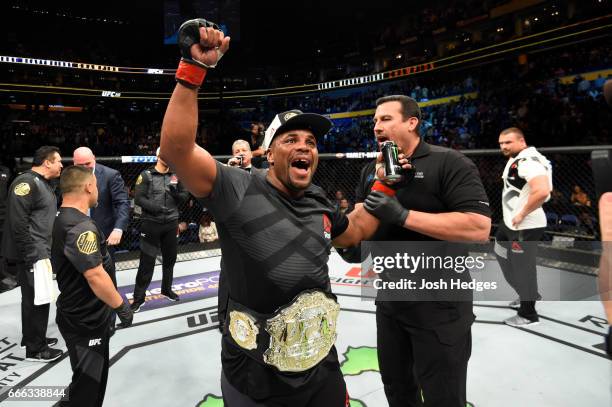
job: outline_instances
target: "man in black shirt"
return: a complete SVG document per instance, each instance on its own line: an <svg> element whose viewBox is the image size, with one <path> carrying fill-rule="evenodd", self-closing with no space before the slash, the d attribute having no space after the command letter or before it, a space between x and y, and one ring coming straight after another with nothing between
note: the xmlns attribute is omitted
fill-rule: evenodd
<svg viewBox="0 0 612 407"><path fill-rule="evenodd" d="M265 152L263 148L264 134L264 124L257 122L252 122L250 130L251 138L251 142L250 149L252 153L252 158L253 166L257 168L261 168L264 163L265 159Z"/></svg>
<svg viewBox="0 0 612 407"><path fill-rule="evenodd" d="M6 218L6 210L8 195L8 189L9 187L11 174L9 168L0 165L0 245L2 241L2 235L4 227L4 223ZM15 278L8 271L7 262L2 255L0 250L0 293L6 290L10 290L16 286Z"/></svg>
<svg viewBox="0 0 612 407"><path fill-rule="evenodd" d="M87 216L88 210L97 204L98 193L95 176L89 169L78 166L70 166L64 172L60 180L60 185L63 201L53 228L52 261L61 293L58 299L56 321L60 331L67 344L73 375L66 397L58 404L62 406L101 406L104 398L109 366L109 341L111 310L115 310L124 328L132 324L132 314L130 308L115 288L109 274L114 266L107 248L107 240L94 221Z"/></svg>
<svg viewBox="0 0 612 407"><path fill-rule="evenodd" d="M4 227L2 250L5 258L16 263L22 296L21 306L23 339L21 345L26 347L26 359L31 361L50 362L62 356L62 351L48 347L57 343L57 338L46 338L49 310L49 303L36 300L34 269L50 271L51 238L53 223L57 209L56 195L49 181L60 176L62 165L58 147L44 146L35 151L32 169L17 176L10 187L7 205L7 220Z"/></svg>
<svg viewBox="0 0 612 407"><path fill-rule="evenodd" d="M347 404L346 388L340 369L334 344L339 307L332 295L327 266L331 245L352 246L375 230L377 221L359 206L347 217L336 211L322 189L310 183L318 163L317 137L325 135L332 123L322 116L293 110L279 114L268 129L264 143L270 165L269 171L252 170L251 174L240 169L222 165L195 143L198 110L197 91L208 69L215 66L223 52L229 48L229 38L203 19L187 21L178 32L183 57L176 76L178 83L171 98L162 126L161 155L177 173L192 194L203 199L205 206L213 213L217 225L230 295L226 326L222 340L222 374L221 383L225 405L229 407L275 405L340 407Z"/></svg>
<svg viewBox="0 0 612 407"><path fill-rule="evenodd" d="M421 140L418 132L421 116L417 101L406 96L398 95L380 98L376 103L377 107L374 118L374 131L378 143L390 140L395 142L406 157L410 158L413 168L411 177L393 191L387 187L387 194L376 192L367 197L377 176L381 178L383 174L375 174L375 162L370 163L362 171L356 201L366 201L365 208L380 219L380 226L371 240L390 241L484 241L488 239L490 228L490 214L488 200L475 165L467 158L457 151L428 144ZM377 301L377 331L379 364L385 391L390 407L421 406L423 398L425 406L446 407L464 407L466 403L466 381L467 365L471 351L471 326L474 320L471 301L455 302L439 302Z"/></svg>
<svg viewBox="0 0 612 407"><path fill-rule="evenodd" d="M172 291L173 270L177 256L177 236L179 213L179 208L188 198L189 194L182 186L177 177L160 157L157 149L157 162L154 167L143 171L136 180L135 195L135 204L142 208L140 231L140 258L134 291L134 297L131 307L133 312L138 312L145 301L145 294L153 275L158 248L160 248L163 257L161 294L172 301L179 301L179 296Z"/></svg>

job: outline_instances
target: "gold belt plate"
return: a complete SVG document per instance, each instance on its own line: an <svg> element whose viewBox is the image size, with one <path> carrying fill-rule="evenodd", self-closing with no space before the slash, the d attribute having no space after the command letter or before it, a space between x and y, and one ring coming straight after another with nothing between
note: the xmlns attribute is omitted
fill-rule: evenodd
<svg viewBox="0 0 612 407"><path fill-rule="evenodd" d="M232 337L237 344L243 348L248 350L257 349L257 335L259 334L259 330L254 319L247 313L234 310L230 312L230 317L229 330Z"/></svg>
<svg viewBox="0 0 612 407"><path fill-rule="evenodd" d="M326 357L337 338L337 319L340 309L339 304L320 291L301 293L292 304L282 310L275 316L267 320L266 329L270 336L270 343L268 348L264 353L264 362L277 367L280 371L293 372L299 372L307 370L313 367Z"/></svg>

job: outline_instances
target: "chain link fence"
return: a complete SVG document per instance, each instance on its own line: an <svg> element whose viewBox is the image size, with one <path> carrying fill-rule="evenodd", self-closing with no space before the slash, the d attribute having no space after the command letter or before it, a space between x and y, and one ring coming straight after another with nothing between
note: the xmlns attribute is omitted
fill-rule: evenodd
<svg viewBox="0 0 612 407"><path fill-rule="evenodd" d="M597 208L595 200L595 191L590 163L590 152L596 149L612 148L610 146L588 147L563 147L538 149L552 162L554 191L550 200L544 206L548 221L548 226L545 240L566 242L565 245L576 245L580 242L593 242L599 239ZM322 187L332 201L336 201L336 194L339 190L347 200L350 208L355 204L355 192L362 168L372 159L374 153L348 153L346 154L321 154L319 166L314 177L314 183ZM155 157L130 156L128 157L108 157L98 158L98 162L121 171L131 202L131 212L130 223L117 252L118 266L119 270L138 267L139 245L139 219L134 214L134 186L139 173L154 164ZM206 224L208 218L206 210L193 196L181 207L181 220L188 224L187 230L179 236L179 261L196 259L219 254L217 242L202 242L199 233L201 225ZM490 202L494 228L502 220L501 203L502 182L501 175L507 160L496 150L474 150L462 152L474 161L480 172L481 177ZM218 161L225 162L230 156L217 156Z"/></svg>

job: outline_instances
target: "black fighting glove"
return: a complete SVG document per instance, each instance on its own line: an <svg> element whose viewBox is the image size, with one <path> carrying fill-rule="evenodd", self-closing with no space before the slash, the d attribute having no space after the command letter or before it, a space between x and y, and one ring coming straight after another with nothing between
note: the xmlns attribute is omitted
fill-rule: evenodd
<svg viewBox="0 0 612 407"><path fill-rule="evenodd" d="M208 21L204 19L199 18L186 21L180 27L178 31L178 43L182 57L175 76L176 80L183 85L192 88L199 88L203 82L206 73L206 69L211 68L215 68L218 62L224 54L217 48L217 60L211 65L205 64L192 58L191 49L192 45L200 43L200 27L212 28L219 30L217 24Z"/></svg>
<svg viewBox="0 0 612 407"><path fill-rule="evenodd" d="M609 329L608 334L606 337L606 350L608 357L612 358L612 326L610 326Z"/></svg>
<svg viewBox="0 0 612 407"><path fill-rule="evenodd" d="M403 226L409 213L408 209L404 208L395 196L389 196L389 195L377 190L373 190L366 198L364 202L364 208L371 214L376 217L382 222Z"/></svg>
<svg viewBox="0 0 612 407"><path fill-rule="evenodd" d="M125 300L120 306L114 309L114 310L121 322L119 326L123 328L126 328L132 325L133 317L133 313L128 303Z"/></svg>
<svg viewBox="0 0 612 407"><path fill-rule="evenodd" d="M186 21L179 27L178 34L178 43L181 54L181 60L191 64L199 66L203 68L213 68L217 65L207 65L192 59L191 50L191 46L200 42L200 33L199 29L202 27L210 28L211 27L216 30L220 30L219 25L201 18Z"/></svg>

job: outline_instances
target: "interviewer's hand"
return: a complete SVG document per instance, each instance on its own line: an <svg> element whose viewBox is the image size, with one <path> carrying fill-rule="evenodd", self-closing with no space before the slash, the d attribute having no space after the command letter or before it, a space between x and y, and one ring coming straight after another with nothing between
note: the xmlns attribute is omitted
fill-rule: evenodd
<svg viewBox="0 0 612 407"><path fill-rule="evenodd" d="M400 164L403 170L404 176L401 180L388 180L385 178L384 161L382 154L379 152L377 156L376 163L376 171L375 178L381 180L386 184L392 186L401 183L405 182L404 178L408 175L413 168L410 160L404 154L400 152L398 155L399 164Z"/></svg>

